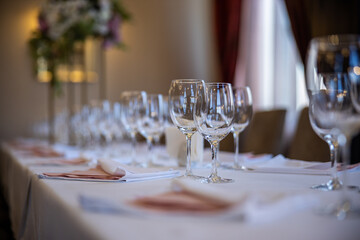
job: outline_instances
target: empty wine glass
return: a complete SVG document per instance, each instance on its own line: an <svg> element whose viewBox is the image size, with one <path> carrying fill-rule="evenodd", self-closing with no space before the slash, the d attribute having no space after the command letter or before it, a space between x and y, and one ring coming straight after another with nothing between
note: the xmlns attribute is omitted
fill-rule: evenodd
<svg viewBox="0 0 360 240"><path fill-rule="evenodd" d="M235 153L234 158L234 164L230 168L237 170L252 170L245 166L243 157L239 157L239 135L249 124L252 117L253 110L252 105L252 96L251 92L250 87L241 87L237 88L233 88L235 113L234 111L234 122L231 131L233 133Z"/></svg>
<svg viewBox="0 0 360 240"><path fill-rule="evenodd" d="M314 115L316 115L318 111L317 109L318 107L316 101L310 99L309 108L309 117L311 125L315 133L329 145L330 151L331 173L331 178L325 183L317 184L312 186L311 188L316 189L327 191L337 190L341 188L341 183L338 177L337 170L337 163L338 165L340 155L339 154L338 132L332 131L335 126L325 125L321 124Z"/></svg>
<svg viewBox="0 0 360 240"><path fill-rule="evenodd" d="M204 183L224 183L233 182L233 180L219 177L217 174L218 150L220 141L228 135L232 128L234 116L234 105L233 94L231 84L225 83L205 83L205 94L197 98L194 115L195 124L198 130L206 140L210 143L212 151L212 171L209 177L203 180Z"/></svg>
<svg viewBox="0 0 360 240"><path fill-rule="evenodd" d="M307 88L310 100L309 114L315 131L323 131L323 134L330 134L336 144L340 144L344 162L348 162L350 137L359 130L360 120L356 116L354 109L356 96L352 82L358 81L353 77L360 74L358 70L360 65L360 37L355 35L333 35L329 36L316 38L311 41L307 60L307 73L306 77L307 83ZM342 184L347 187L341 187L344 198L332 211L339 219L343 219L350 210L350 205L345 193L348 187L349 187L345 181L346 171L343 171Z"/></svg>
<svg viewBox="0 0 360 240"><path fill-rule="evenodd" d="M307 61L307 88L310 101L309 108L309 116L311 124L314 130L323 140L327 142L330 148L330 158L332 166L332 178L326 183L313 186L312 188L316 189L327 190L325 191L340 189L341 185L337 175L337 165L339 158L338 143L339 131L333 131L336 127L336 119L340 116L341 112L351 111L350 96L350 86L346 74L343 74L346 70L342 64L347 61L349 52L339 45L339 38L335 35L326 37L316 38L311 41Z"/></svg>
<svg viewBox="0 0 360 240"><path fill-rule="evenodd" d="M121 121L121 105L119 102L115 102L113 105L113 137L115 142L119 142L123 139L124 127Z"/></svg>
<svg viewBox="0 0 360 240"><path fill-rule="evenodd" d="M347 168L351 161L352 156L351 155L352 141L360 132L360 35L338 35L339 41L342 45L342 51L347 50L348 52L348 62L344 60L345 64L344 78L349 81L350 89L350 97L353 110L342 116L342 120L337 123L341 134L338 139L342 150L342 157L343 161L342 168L342 181L344 186L347 186L342 189L342 198L336 209L336 215L338 219L343 219L349 216L354 217L360 217L360 204L359 197L356 200L350 196L350 190L355 190L355 194L356 197L359 190L359 186L350 185L348 179Z"/></svg>
<svg viewBox="0 0 360 240"><path fill-rule="evenodd" d="M146 99L145 107L142 112L141 110L139 115L138 126L139 131L146 139L150 156L150 161L146 161L143 166L146 167L155 166L154 162L153 143L154 139L159 139L162 134L163 134L165 125L163 103L162 94L147 94Z"/></svg>
<svg viewBox="0 0 360 240"><path fill-rule="evenodd" d="M178 79L172 81L169 91L169 108L171 119L174 125L185 135L187 144L187 155L186 153L187 159L186 170L184 176L196 179L201 179L204 178L200 176L196 176L192 173L191 164L191 139L195 132L197 131L194 120L194 114L193 114L195 102L197 97L204 94L204 81L197 79Z"/></svg>
<svg viewBox="0 0 360 240"><path fill-rule="evenodd" d="M169 121L171 122L170 116L169 113L168 100L168 96L166 96L162 95L163 115L163 120L164 122L161 134L154 136L154 145L159 145L160 143L161 136L164 134L165 130L166 127L170 125Z"/></svg>
<svg viewBox="0 0 360 240"><path fill-rule="evenodd" d="M140 111L144 109L146 105L146 92L142 91L126 91L121 94L120 102L121 104L121 121L126 131L130 135L132 142L132 157L131 164L135 165L137 164L136 159L136 135L138 132L138 126L137 122L139 118Z"/></svg>
<svg viewBox="0 0 360 240"><path fill-rule="evenodd" d="M164 111L165 125L166 127L169 126L173 125L170 114L169 101L169 96L163 96Z"/></svg>

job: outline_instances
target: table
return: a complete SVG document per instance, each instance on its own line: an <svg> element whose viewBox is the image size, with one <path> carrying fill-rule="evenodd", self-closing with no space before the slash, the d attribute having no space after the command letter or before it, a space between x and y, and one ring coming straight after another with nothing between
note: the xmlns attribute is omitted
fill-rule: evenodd
<svg viewBox="0 0 360 240"><path fill-rule="evenodd" d="M268 221L259 222L236 221L186 216L178 217L172 216L168 217L148 216L144 217L121 214L97 213L84 210L80 205L79 196L90 194L99 198L116 200L123 202L138 195L149 195L167 191L170 187L172 179L162 179L144 182L120 183L87 182L40 179L35 174L55 170L62 171L83 168L78 166L62 166L58 167L29 165L26 158L9 147L3 144L0 157L1 181L4 187L5 197L9 205L11 222L14 234L17 239L183 239L299 239L360 239L360 218L354 218L341 221L331 217L316 214L313 207L305 208ZM313 196L321 201L333 201L339 196L339 192L322 192L309 189L312 184L328 181L329 176L289 174L255 173L220 169L219 174L224 177L233 178L235 183L210 186L222 193L225 191L243 193L250 192L265 192L280 191L286 193L299 193ZM360 171L348 174L350 183L360 185ZM195 173L203 176L210 174L210 169L195 169ZM232 155L228 153L220 153L220 159L231 159Z"/></svg>

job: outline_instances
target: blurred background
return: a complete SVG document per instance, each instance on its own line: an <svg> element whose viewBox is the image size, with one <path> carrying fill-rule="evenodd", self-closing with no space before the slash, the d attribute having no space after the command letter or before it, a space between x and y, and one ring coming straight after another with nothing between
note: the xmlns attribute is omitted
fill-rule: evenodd
<svg viewBox="0 0 360 240"><path fill-rule="evenodd" d="M306 54L307 44L311 37L327 34L340 33L358 33L360 28L359 3L355 0L338 1L334 0L296 0L292 1L276 0L239 0L235 1L195 0L121 0L122 4L132 16L131 20L121 25L121 36L125 47L121 49L111 48L104 50L101 61L104 67L100 80L89 87L89 101L105 98L113 102L118 101L122 90L144 90L150 93L159 93L167 95L171 80L179 78L199 78L208 81L229 81L235 86L249 85L252 89L255 110L282 108L287 109L286 128L286 135L294 131L298 112L308 103L305 87L303 62ZM41 5L45 1L35 0L0 1L0 29L2 34L0 41L0 139L7 139L17 136L31 136L31 125L47 119L47 102L48 90L47 83L40 83L33 71L28 45L31 34L38 26L37 16ZM67 88L63 86L63 95L56 98L55 111L60 112L66 108L67 100ZM74 103L79 103L80 96L76 93ZM100 81L104 89L99 93ZM232 61L224 60L229 54ZM229 22L235 23L229 28Z"/></svg>
<svg viewBox="0 0 360 240"><path fill-rule="evenodd" d="M123 5L132 15L131 21L122 25L121 32L126 49L122 50L110 48L105 51L106 98L112 101L118 101L122 90L144 90L149 92L167 94L172 79L179 78L200 78L209 81L220 81L218 63L215 54L212 1L204 0L186 0L182 1L172 0L123 0ZM16 136L28 136L33 123L43 120L47 117L47 83L38 83L32 68L32 61L27 44L32 32L38 26L37 15L43 1L33 0L0 1L0 28L4 35L0 39L0 138L4 139ZM56 99L56 112L62 111L66 104L66 87L63 96ZM99 97L95 95L95 99Z"/></svg>

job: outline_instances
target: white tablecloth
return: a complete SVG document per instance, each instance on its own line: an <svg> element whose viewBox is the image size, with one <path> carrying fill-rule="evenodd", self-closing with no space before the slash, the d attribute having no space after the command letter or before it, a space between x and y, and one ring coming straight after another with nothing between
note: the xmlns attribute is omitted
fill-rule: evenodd
<svg viewBox="0 0 360 240"><path fill-rule="evenodd" d="M3 145L0 159L1 179L10 209L10 216L14 233L17 239L183 239L299 239L360 239L360 218L351 218L341 221L329 216L325 217L315 213L313 206L298 211L294 211L281 217L262 222L255 222L200 218L188 216L177 217L173 216L167 217L150 216L142 217L125 214L96 213L84 210L80 205L79 197L89 195L122 203L139 195L149 195L163 192L170 189L171 179L163 179L143 182L127 183L112 183L71 181L44 179L39 179L36 174L51 171L63 171L86 168L86 166L43 166L29 165L26 157ZM339 197L339 192L323 192L310 189L313 184L327 181L330 176L288 174L254 173L219 169L219 175L234 179L235 183L211 185L222 193L227 192L274 192L295 193L313 196L321 201L328 202L333 202ZM349 173L349 183L360 185L360 172ZM195 174L206 176L210 173L210 169L194 169ZM233 155L226 153L220 153L220 159L231 159Z"/></svg>

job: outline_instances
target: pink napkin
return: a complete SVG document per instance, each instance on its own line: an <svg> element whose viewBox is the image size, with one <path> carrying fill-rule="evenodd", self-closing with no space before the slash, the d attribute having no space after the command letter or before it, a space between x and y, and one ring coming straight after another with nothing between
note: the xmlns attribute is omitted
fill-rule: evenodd
<svg viewBox="0 0 360 240"><path fill-rule="evenodd" d="M77 157L79 158L64 159L62 158L56 159L52 159L40 161L37 161L33 164L36 165L81 165L87 163L89 160L85 158L81 157Z"/></svg>
<svg viewBox="0 0 360 240"><path fill-rule="evenodd" d="M52 157L62 157L65 155L62 153L60 153L56 151L52 148L48 146L28 144L16 141L15 141L7 143L10 145L10 146L18 150L24 151L26 154L37 157L45 157L43 158Z"/></svg>
<svg viewBox="0 0 360 240"><path fill-rule="evenodd" d="M79 179L91 179L112 180L118 180L124 176L126 175L124 174L113 174L113 175L106 172L99 166L95 167L97 168L91 168L87 170L77 170L69 172L63 173L43 173L43 175L50 177L61 177Z"/></svg>
<svg viewBox="0 0 360 240"><path fill-rule="evenodd" d="M215 201L200 195L194 194L190 192L184 191L173 191L155 195L138 198L128 203L131 205L148 210L160 212L173 212L204 213L213 213L225 210L231 207L233 204L223 202Z"/></svg>
<svg viewBox="0 0 360 240"><path fill-rule="evenodd" d="M48 158L49 157L62 157L65 155L62 153L60 153L56 151L49 147L37 146L34 147L30 150L32 151L30 151L33 156Z"/></svg>
<svg viewBox="0 0 360 240"><path fill-rule="evenodd" d="M346 170L354 169L355 168L360 167L360 162L358 163L357 163L349 165L346 166ZM338 163L337 168L338 171L342 171L343 169L343 165L340 163Z"/></svg>
<svg viewBox="0 0 360 240"><path fill-rule="evenodd" d="M60 173L44 173L39 175L40 177L44 176L46 177L75 179L94 180L92 179L103 180L121 180L125 182L142 181L163 178L170 178L174 177L179 176L180 172L173 170L160 171L157 169L148 169L144 170L127 167L116 161L109 159L97 159L98 163L97 168L91 168L87 170L78 170L70 172Z"/></svg>

